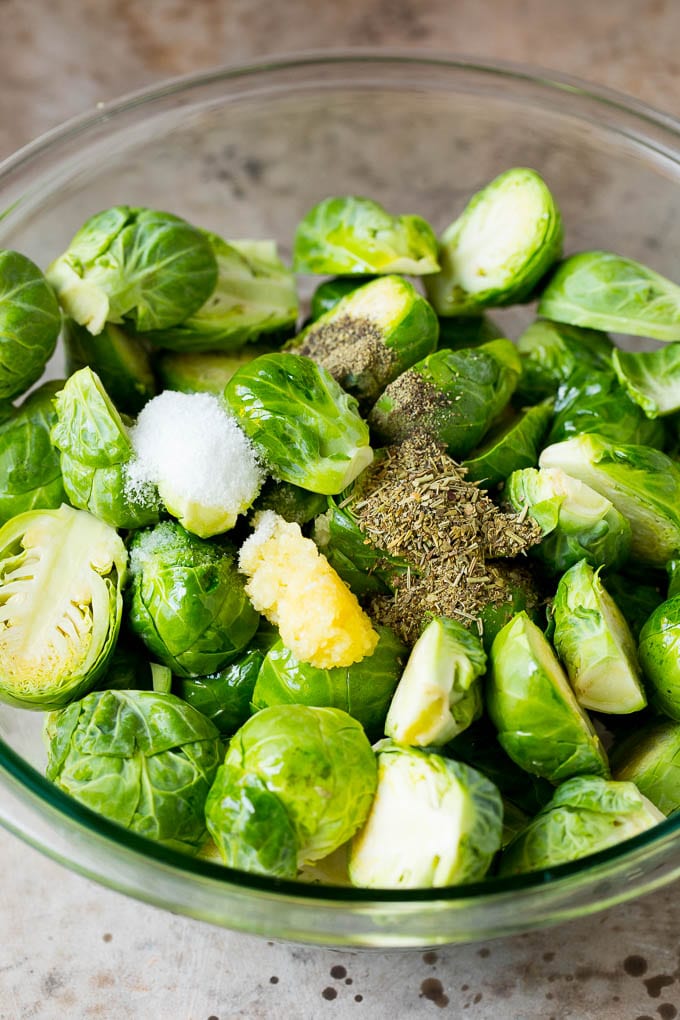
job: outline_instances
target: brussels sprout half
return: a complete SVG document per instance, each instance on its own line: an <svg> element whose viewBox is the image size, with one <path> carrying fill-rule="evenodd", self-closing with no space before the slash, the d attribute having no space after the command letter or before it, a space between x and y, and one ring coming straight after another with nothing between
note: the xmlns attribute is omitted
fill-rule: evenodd
<svg viewBox="0 0 680 1020"><path fill-rule="evenodd" d="M52 290L39 268L25 256L13 251L0 250L0 401L17 397L27 390L42 374L48 360L54 351L61 326L61 317L59 306Z"/></svg>
<svg viewBox="0 0 680 1020"><path fill-rule="evenodd" d="M676 720L680 720L680 595L676 595L661 604L651 615L640 632L639 649L640 662L649 687L652 700L663 713Z"/></svg>

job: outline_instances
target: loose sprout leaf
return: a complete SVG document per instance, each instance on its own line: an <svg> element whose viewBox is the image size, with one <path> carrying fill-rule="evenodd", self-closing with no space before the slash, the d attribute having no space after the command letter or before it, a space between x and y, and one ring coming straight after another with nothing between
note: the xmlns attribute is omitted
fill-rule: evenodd
<svg viewBox="0 0 680 1020"><path fill-rule="evenodd" d="M569 381L576 371L605 370L611 368L613 347L612 342L605 333L542 319L532 323L516 341L522 364L522 374L517 387L518 395L527 402L533 402L555 395L560 385Z"/></svg>
<svg viewBox="0 0 680 1020"><path fill-rule="evenodd" d="M619 381L632 399L638 404L649 418L676 413L680 408L680 343L672 343L656 351L635 353L616 350L613 355L613 365Z"/></svg>
<svg viewBox="0 0 680 1020"><path fill-rule="evenodd" d="M552 415L552 401L546 401L541 404L522 410L519 415L507 419L503 415L488 431L481 446L472 451L469 457L461 462L469 480L479 482L483 488L490 488L505 480L513 471L535 466L538 461L540 444Z"/></svg>
<svg viewBox="0 0 680 1020"><path fill-rule="evenodd" d="M61 326L61 315L54 293L39 268L28 258L14 251L0 250L0 400L12 399L20 395L39 379L55 347Z"/></svg>
<svg viewBox="0 0 680 1020"><path fill-rule="evenodd" d="M555 401L555 415L545 445L557 443L585 433L595 433L618 443L645 445L663 449L666 441L666 430L662 422L651 420L618 382L614 373L590 368L575 370L566 383L560 384Z"/></svg>
<svg viewBox="0 0 680 1020"><path fill-rule="evenodd" d="M676 720L680 720L680 595L674 595L658 607L647 620L640 633L639 652L640 660L648 686L652 702L665 714Z"/></svg>

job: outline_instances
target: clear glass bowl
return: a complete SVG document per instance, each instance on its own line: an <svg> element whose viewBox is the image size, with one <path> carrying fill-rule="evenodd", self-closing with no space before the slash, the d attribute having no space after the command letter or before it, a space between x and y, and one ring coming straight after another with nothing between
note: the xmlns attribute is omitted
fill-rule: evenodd
<svg viewBox="0 0 680 1020"><path fill-rule="evenodd" d="M680 278L680 254L676 225L680 204L680 124L619 96L526 70L432 57L358 53L303 56L186 78L98 109L37 141L0 166L0 247L17 248L45 267L88 215L117 202L168 209L228 237L275 237L288 255L295 224L313 203L330 194L366 194L397 211L420 213L441 230L452 219L468 195L502 170L517 164L534 167L546 177L564 213L567 251L603 247L640 259L673 278ZM270 880L183 857L122 830L76 804L43 778L42 715L0 706L0 820L14 833L76 871L153 904L234 929L313 943L364 946L414 946L480 939L554 923L588 913L662 885L680 875L680 815L629 842L576 863L532 875L455 888L406 892L377 892ZM510 335L515 335L532 313L524 308L502 314Z"/></svg>

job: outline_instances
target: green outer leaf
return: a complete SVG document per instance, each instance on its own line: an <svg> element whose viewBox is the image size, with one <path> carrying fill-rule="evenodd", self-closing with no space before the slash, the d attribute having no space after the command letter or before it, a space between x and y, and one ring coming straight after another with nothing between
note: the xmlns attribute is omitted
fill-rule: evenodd
<svg viewBox="0 0 680 1020"><path fill-rule="evenodd" d="M61 326L61 314L54 293L40 270L31 260L17 252L0 250L0 400L13 399L27 390L42 374L49 358L54 351Z"/></svg>
<svg viewBox="0 0 680 1020"><path fill-rule="evenodd" d="M593 251L576 254L566 259L558 266L543 292L538 307L539 314L562 322L625 334L649 337L664 341L680 341L680 287L642 264L607 251Z"/></svg>
<svg viewBox="0 0 680 1020"><path fill-rule="evenodd" d="M267 651L259 648L249 648L244 654L218 671L208 676L188 678L177 678L176 683L176 693L195 708L210 719L223 735L232 735L251 715L251 701L256 681Z"/></svg>
<svg viewBox="0 0 680 1020"><path fill-rule="evenodd" d="M66 359L66 371L69 376L88 365L97 376L117 409L128 414L137 414L148 400L156 394L156 385L149 355L142 341L127 334L122 328L108 323L99 335L94 336L84 327L67 318L64 323L63 337Z"/></svg>
<svg viewBox="0 0 680 1020"><path fill-rule="evenodd" d="M50 381L33 391L0 427L0 476L2 487L0 491L0 526L20 513L35 509L57 509L66 499L61 472L59 454L50 441L50 431L56 420L53 397L63 385L63 381Z"/></svg>
<svg viewBox="0 0 680 1020"><path fill-rule="evenodd" d="M635 353L616 350L613 355L613 365L618 379L629 395L642 409L649 418L670 414L680 410L680 343L673 343L656 351Z"/></svg>
<svg viewBox="0 0 680 1020"><path fill-rule="evenodd" d="M316 519L312 537L329 562L356 595L362 595L374 592L383 594L392 590L395 577L404 573L409 569L408 562L401 557L393 556L376 547L369 541L356 523L351 512L351 502L342 508L329 496L328 503L329 509Z"/></svg>
<svg viewBox="0 0 680 1020"><path fill-rule="evenodd" d="M583 433L595 433L618 443L644 445L663 448L666 438L666 430L662 422L650 420L619 384L614 373L590 368L575 370L568 382L560 385L555 402L555 416L545 445L557 443Z"/></svg>
<svg viewBox="0 0 680 1020"><path fill-rule="evenodd" d="M680 720L680 595L674 595L655 610L644 625L640 633L639 650L640 660L653 703L665 714L676 720Z"/></svg>
<svg viewBox="0 0 680 1020"><path fill-rule="evenodd" d="M547 402L525 409L508 423L502 421L496 426L492 425L485 437L483 444L471 453L470 457L461 463L467 471L467 480L479 482L483 488L490 488L505 480L513 471L534 466L538 463L540 444L552 415L552 401Z"/></svg>
<svg viewBox="0 0 680 1020"><path fill-rule="evenodd" d="M668 816L680 809L680 724L671 720L660 720L637 730L615 747L610 759L615 780L632 782L664 815Z"/></svg>
<svg viewBox="0 0 680 1020"><path fill-rule="evenodd" d="M535 320L516 341L522 364L522 374L516 391L522 400L532 403L555 395L560 384L567 382L576 371L611 369L613 346L607 334L598 331L576 327L548 320Z"/></svg>

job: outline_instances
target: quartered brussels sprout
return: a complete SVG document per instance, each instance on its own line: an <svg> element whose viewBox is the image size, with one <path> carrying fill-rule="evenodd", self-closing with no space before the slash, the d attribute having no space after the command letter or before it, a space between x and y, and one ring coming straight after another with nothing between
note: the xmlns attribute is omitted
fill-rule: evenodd
<svg viewBox="0 0 680 1020"><path fill-rule="evenodd" d="M594 433L618 443L645 445L661 448L665 445L666 431L662 422L649 419L640 406L636 404L619 384L614 373L610 371L599 371L588 368L577 370L566 383L560 384L554 404L555 416L546 440L546 445L563 441L584 433Z"/></svg>
<svg viewBox="0 0 680 1020"><path fill-rule="evenodd" d="M534 402L555 395L560 385L567 382L578 371L598 371L611 369L613 347L612 342L605 333L542 319L533 322L516 341L522 364L522 374L517 387L518 395L527 402Z"/></svg>
<svg viewBox="0 0 680 1020"><path fill-rule="evenodd" d="M579 776L564 783L556 790L551 800L503 852L500 864L500 875L521 874L576 860L617 844L651 828L664 819L664 815L630 782L617 782L593 776Z"/></svg>
<svg viewBox="0 0 680 1020"><path fill-rule="evenodd" d="M531 621L525 612L520 612L497 636L491 648L489 681L487 687L487 710L498 732L498 739L509 756L523 769L557 783L576 775L609 775L609 769L605 752L587 715L579 705L551 647L539 628Z"/></svg>
<svg viewBox="0 0 680 1020"><path fill-rule="evenodd" d="M446 445L451 456L458 458L466 457L482 439L493 421L509 401L515 388L521 369L515 346L508 340L499 338L477 347L458 350L442 349L420 361L390 384L374 406L368 417L372 432L384 443L399 443L418 431Z"/></svg>
<svg viewBox="0 0 680 1020"><path fill-rule="evenodd" d="M259 617L246 596L243 581L236 568L234 548L225 542L208 542L188 533L177 523L168 521L133 535L130 545L130 622L133 629L159 661L180 677L203 676L221 669L246 648L258 627Z"/></svg>
<svg viewBox="0 0 680 1020"><path fill-rule="evenodd" d="M556 467L544 467L540 469L528 468L515 472L508 478L504 494L511 507L519 513L526 512L541 527L542 541L530 549L528 554L541 561L551 574L560 574L583 558L594 567L616 568L625 562L629 554L631 543L631 530L627 520L605 496L601 495L589 486Z"/></svg>
<svg viewBox="0 0 680 1020"><path fill-rule="evenodd" d="M561 322L619 333L653 338L664 341L680 341L680 287L642 264L607 251L591 251L577 254L565 259L556 269L542 293L538 308L539 314Z"/></svg>
<svg viewBox="0 0 680 1020"><path fill-rule="evenodd" d="M286 704L263 709L246 722L233 737L206 804L207 826L227 865L291 877L301 865L323 858L349 839L363 823L369 811L376 786L376 760L361 724L339 709Z"/></svg>
<svg viewBox="0 0 680 1020"><path fill-rule="evenodd" d="M206 838L204 808L207 795L221 759L222 749L217 730L201 713L171 694L158 694L151 691L108 690L95 692L48 717L45 733L48 751L47 777L81 804L136 833L183 852L196 853Z"/></svg>
<svg viewBox="0 0 680 1020"><path fill-rule="evenodd" d="M418 275L438 272L437 239L431 227L422 217L414 215L392 216L375 200L354 196L326 198L311 209L299 223L294 240L294 270L301 273L338 274L379 274L400 273Z"/></svg>
<svg viewBox="0 0 680 1020"><path fill-rule="evenodd" d="M461 462L468 480L477 482L484 488L490 488L502 482L514 471L537 465L541 442L552 416L552 401L546 401L538 405L524 409L519 413L503 413L496 423L492 424L481 445L472 451L469 457Z"/></svg>
<svg viewBox="0 0 680 1020"><path fill-rule="evenodd" d="M641 710L647 703L642 686L635 642L623 616L600 580L599 575L584 559L566 571L560 580L553 605L555 627L553 639L556 651L564 664L578 702L584 708L605 713L626 714Z"/></svg>
<svg viewBox="0 0 680 1020"><path fill-rule="evenodd" d="M398 276L390 276L373 280L354 290L303 330L289 346L296 353L307 356L326 369L343 388L352 393L364 404L371 404L387 385L406 369L436 349L438 334L438 320L432 308L410 282Z"/></svg>
<svg viewBox="0 0 680 1020"><path fill-rule="evenodd" d="M0 525L22 512L34 509L56 509L66 500L61 473L59 453L50 443L50 431L56 421L54 398L63 385L63 381L49 381L31 393L17 409L12 408L11 413L0 426Z"/></svg>
<svg viewBox="0 0 680 1020"><path fill-rule="evenodd" d="M345 392L325 369L305 357L288 353L265 355L238 370L226 385L225 398L239 424L261 452L275 477L317 493L338 494L372 461L373 453L369 444L368 427L358 413L356 400Z"/></svg>
<svg viewBox="0 0 680 1020"><path fill-rule="evenodd" d="M128 556L122 541L113 529L91 515L63 505L58 509L33 510L14 517L0 529L0 698L16 706L41 710L61 707L92 689L106 668L117 639L122 613L122 593Z"/></svg>
<svg viewBox="0 0 680 1020"><path fill-rule="evenodd" d="M406 647L391 629L377 626L379 638L375 650L360 661L345 667L322 669L301 661L279 640L268 651L260 669L252 696L252 705L255 712L273 705L297 704L339 708L358 720L370 735L381 732L391 697L399 680L407 654Z"/></svg>
<svg viewBox="0 0 680 1020"><path fill-rule="evenodd" d="M269 336L280 339L293 333L298 313L298 302L294 276L278 256L276 242L268 240L259 241L249 240L226 242L213 233L202 232L213 252L217 265L217 282L200 308L176 323L155 329L149 338L155 346L180 352L235 351L252 342Z"/></svg>
<svg viewBox="0 0 680 1020"><path fill-rule="evenodd" d="M385 723L385 734L399 744L420 747L443 745L467 728L482 714L482 693L478 680L486 670L486 655L478 638L456 621L442 617L435 617L427 625L414 645L391 702Z"/></svg>
<svg viewBox="0 0 680 1020"><path fill-rule="evenodd" d="M97 375L116 408L123 413L135 415L156 392L156 384L149 353L143 341L130 335L121 327L108 322L97 336L93 336L88 329L67 318L64 323L64 344L66 356L66 368L68 376L85 367L89 367Z"/></svg>
<svg viewBox="0 0 680 1020"><path fill-rule="evenodd" d="M680 723L670 720L658 720L636 731L614 747L611 759L613 775L616 780L634 783L641 793L667 817L680 809Z"/></svg>
<svg viewBox="0 0 680 1020"><path fill-rule="evenodd" d="M371 275L364 276L359 275L351 276L338 276L323 282L315 289L310 301L310 320L315 321L338 304L341 299L375 278Z"/></svg>
<svg viewBox="0 0 680 1020"><path fill-rule="evenodd" d="M177 216L144 208L117 206L94 215L84 224L72 239L66 251L55 260L47 270L46 276L56 293L64 313L95 335L101 332L106 322L118 324L127 322L140 332L164 329L182 322L198 310L213 292L217 281L217 263L210 242L202 232Z"/></svg>
<svg viewBox="0 0 680 1020"><path fill-rule="evenodd" d="M155 370L162 388L187 393L210 393L221 397L227 383L238 369L263 354L272 353L275 348L266 342L249 344L235 351L225 352L218 351L193 353L189 352L161 351L155 359Z"/></svg>
<svg viewBox="0 0 680 1020"><path fill-rule="evenodd" d="M125 425L97 376L87 367L70 376L56 397L56 421L51 432L52 443L60 452L60 462L64 488L72 505L93 514L112 526L119 528L135 528L154 523L159 518L158 496L152 486L139 493L131 492L127 484L127 468L134 456L134 450Z"/></svg>
<svg viewBox="0 0 680 1020"><path fill-rule="evenodd" d="M504 335L502 330L486 315L474 315L475 316L439 317L439 334L438 349L444 348L455 349L479 346L492 340L502 338Z"/></svg>
<svg viewBox="0 0 680 1020"><path fill-rule="evenodd" d="M663 567L668 559L680 551L680 465L660 451L641 445L627 445L611 442L595 434L580 436L545 448L539 459L540 468L560 468L567 474L582 481L608 499L629 521L632 534L630 555L641 563L655 567Z"/></svg>
<svg viewBox="0 0 680 1020"><path fill-rule="evenodd" d="M10 400L24 393L42 374L48 360L54 351L61 327L61 313L53 292L39 268L27 257L14 251L0 250L0 400Z"/></svg>
<svg viewBox="0 0 680 1020"><path fill-rule="evenodd" d="M672 343L667 346L651 352L628 352L617 349L613 355L613 365L619 381L629 395L642 409L649 418L671 414L680 410L680 343Z"/></svg>
<svg viewBox="0 0 680 1020"><path fill-rule="evenodd" d="M533 169L513 168L500 175L472 198L461 215L441 234L439 250L440 272L425 280L428 295L437 313L442 316L471 315L489 307L510 305L530 300L535 286L561 254L563 233L560 213L544 181Z"/></svg>
<svg viewBox="0 0 680 1020"><path fill-rule="evenodd" d="M464 764L419 749L401 747L389 740L378 743L378 786L368 819L351 843L348 865L349 878L354 885L371 888L424 888L463 884L483 878L501 844L502 822L502 801L497 788L479 772Z"/></svg>
<svg viewBox="0 0 680 1020"><path fill-rule="evenodd" d="M680 593L662 603L651 615L640 632L639 647L640 662L648 684L651 699L662 712L674 719L680 720Z"/></svg>

